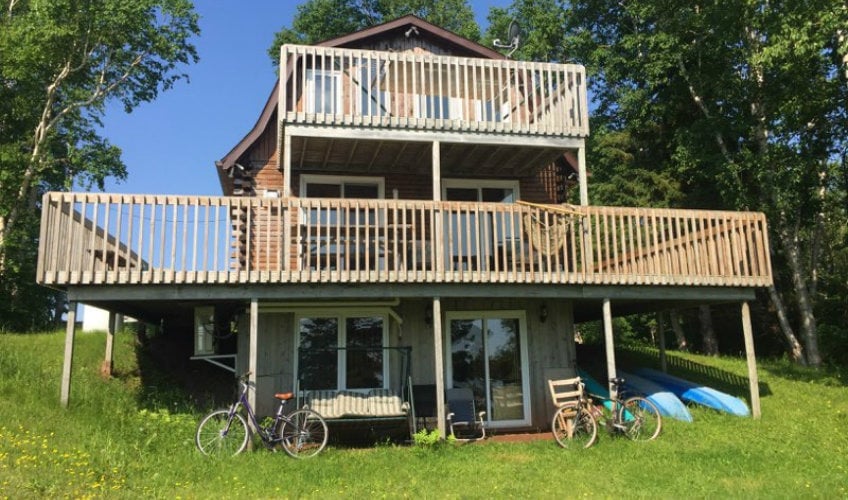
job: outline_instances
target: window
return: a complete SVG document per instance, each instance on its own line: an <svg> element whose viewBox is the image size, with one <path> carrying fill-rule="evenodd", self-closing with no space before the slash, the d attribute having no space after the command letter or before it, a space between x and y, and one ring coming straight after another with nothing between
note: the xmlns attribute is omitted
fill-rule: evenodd
<svg viewBox="0 0 848 500"><path fill-rule="evenodd" d="M462 99L437 95L417 95L414 101L414 112L415 116L423 118L444 119L462 119Z"/></svg>
<svg viewBox="0 0 848 500"><path fill-rule="evenodd" d="M366 61L366 65L360 68L359 85L361 95L360 100L360 113L365 116L390 116L390 93L385 90L385 88L380 88L382 80L385 75L385 66L380 66L378 60Z"/></svg>
<svg viewBox="0 0 848 500"><path fill-rule="evenodd" d="M307 85L306 100L306 113L341 114L342 106L340 87L340 77L339 72L324 70L311 69L306 72Z"/></svg>
<svg viewBox="0 0 848 500"><path fill-rule="evenodd" d="M384 179L380 177L337 176L304 174L301 178L300 192L302 197L313 198L346 198L379 199L384 198Z"/></svg>
<svg viewBox="0 0 848 500"><path fill-rule="evenodd" d="M497 259L499 270L504 268L507 250L514 248L513 240L518 241L519 235L515 229L520 227L519 217L505 212L484 214L455 212L445 217L444 223L445 231L450 235L449 242L445 247L445 257L455 270L492 269ZM493 203L513 203L519 199L519 182L507 180L473 179L443 179L443 199L447 201L463 201Z"/></svg>
<svg viewBox="0 0 848 500"><path fill-rule="evenodd" d="M387 315L379 313L372 314L352 313L350 314L327 314L305 315L298 318L298 340L297 376L301 390L369 389L386 387L388 364L383 348L387 340Z"/></svg>

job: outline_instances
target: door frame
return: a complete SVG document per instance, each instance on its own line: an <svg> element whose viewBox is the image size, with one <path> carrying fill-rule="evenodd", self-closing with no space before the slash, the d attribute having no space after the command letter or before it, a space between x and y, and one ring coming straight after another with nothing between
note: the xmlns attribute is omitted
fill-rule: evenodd
<svg viewBox="0 0 848 500"><path fill-rule="evenodd" d="M524 418L520 420L509 420L497 421L491 420L491 413L487 407L486 423L487 427L499 428L526 427L532 424L532 405L530 387L531 368L529 361L529 353L526 310L451 310L444 313L445 319L443 336L445 367L445 388L453 388L452 357L452 352L450 339L451 321L461 319L484 319L484 326L487 319L514 318L518 320L519 329L520 361L521 365L523 406ZM491 392L488 370L488 353L486 349L486 340L484 331L484 352L487 357L485 372L486 395L487 405L492 403L489 401Z"/></svg>

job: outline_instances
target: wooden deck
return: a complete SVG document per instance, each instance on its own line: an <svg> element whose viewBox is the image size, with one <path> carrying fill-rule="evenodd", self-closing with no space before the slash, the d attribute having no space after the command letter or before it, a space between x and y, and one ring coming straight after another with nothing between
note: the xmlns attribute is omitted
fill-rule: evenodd
<svg viewBox="0 0 848 500"><path fill-rule="evenodd" d="M550 207L487 203L439 202L420 200L350 200L332 199L215 197L73 193L49 193L44 197L37 282L56 287L91 285L314 283L424 283L626 285L736 287L763 287L772 283L765 215L759 213L610 207Z"/></svg>
<svg viewBox="0 0 848 500"><path fill-rule="evenodd" d="M282 45L280 75L288 75L287 84L280 86L280 118L284 123L383 128L394 130L457 131L556 137L587 137L589 133L585 69L582 65L484 59L406 52L373 51L297 45Z"/></svg>

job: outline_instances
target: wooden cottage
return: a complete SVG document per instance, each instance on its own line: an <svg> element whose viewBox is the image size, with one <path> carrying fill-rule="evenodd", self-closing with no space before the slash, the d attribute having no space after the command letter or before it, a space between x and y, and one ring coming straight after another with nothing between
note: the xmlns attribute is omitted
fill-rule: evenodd
<svg viewBox="0 0 848 500"><path fill-rule="evenodd" d="M408 401L414 387L432 387L438 425L444 431L444 393L451 387L471 387L489 430L547 429L551 414L546 379L574 373L576 361L574 333L576 323L601 318L605 321L608 371L614 375L612 315L721 302L740 302L751 363L753 357L747 301L772 281L765 216L757 213L590 206L586 188L585 143L589 133L585 69L579 65L516 61L415 17L409 16L312 46L284 45L280 53L280 79L252 130L216 165L223 197L50 193L44 199L38 281L67 291L71 302L84 302L152 322L187 326L167 333L195 337L195 356L253 373L260 412L274 391L292 389L305 397L312 391L360 395L388 389ZM223 352L219 338L232 320L238 323L236 352ZM578 186L580 205L563 205L567 188ZM70 383L70 357L67 353L62 398L67 405ZM752 371L752 398L757 414L756 378ZM73 326L68 326L68 354L73 344Z"/></svg>

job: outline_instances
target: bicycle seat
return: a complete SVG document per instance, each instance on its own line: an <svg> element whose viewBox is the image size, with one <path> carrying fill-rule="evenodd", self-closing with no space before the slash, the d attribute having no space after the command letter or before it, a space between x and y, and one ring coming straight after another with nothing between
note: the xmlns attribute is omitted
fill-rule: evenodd
<svg viewBox="0 0 848 500"><path fill-rule="evenodd" d="M611 378L609 381L615 386L620 386L624 385L626 379L619 377L616 378Z"/></svg>
<svg viewBox="0 0 848 500"><path fill-rule="evenodd" d="M279 400L286 401L292 399L294 396L293 392L288 392L284 393L275 393L274 397Z"/></svg>

